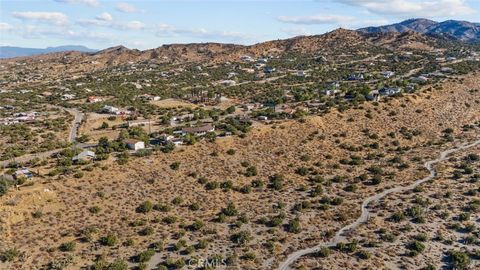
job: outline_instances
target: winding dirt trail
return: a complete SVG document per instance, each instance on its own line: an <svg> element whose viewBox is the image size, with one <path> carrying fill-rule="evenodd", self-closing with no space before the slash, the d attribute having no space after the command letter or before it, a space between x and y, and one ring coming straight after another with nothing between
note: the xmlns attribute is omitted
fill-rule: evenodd
<svg viewBox="0 0 480 270"><path fill-rule="evenodd" d="M390 194L395 193L402 192L413 189L417 186L436 177L437 173L433 166L435 164L446 160L450 154L473 147L480 144L480 139L470 144L464 144L441 152L438 158L424 163L425 168L431 173L427 177L418 180L407 186L401 186L386 190L382 192L369 197L364 200L361 206L361 214L359 218L352 223L340 229L336 234L334 238L331 242L321 243L317 246L296 251L290 254L278 267L279 270L291 270L290 265L300 258L306 255L318 252L323 247L332 247L345 240L346 238L345 234L353 230L361 224L367 222L370 213L367 207L371 203L377 201Z"/></svg>

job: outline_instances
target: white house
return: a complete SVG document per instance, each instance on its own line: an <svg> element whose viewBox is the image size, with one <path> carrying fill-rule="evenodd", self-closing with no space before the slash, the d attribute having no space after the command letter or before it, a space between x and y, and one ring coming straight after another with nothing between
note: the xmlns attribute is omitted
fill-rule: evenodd
<svg viewBox="0 0 480 270"><path fill-rule="evenodd" d="M268 119L268 117L266 116L259 116L256 118L260 121L267 121Z"/></svg>
<svg viewBox="0 0 480 270"><path fill-rule="evenodd" d="M70 100L75 98L75 95L73 94L66 94L62 95L61 99L64 100Z"/></svg>
<svg viewBox="0 0 480 270"><path fill-rule="evenodd" d="M414 77L409 80L413 83L424 83L428 82L428 78L424 76L420 76L418 77Z"/></svg>
<svg viewBox="0 0 480 270"><path fill-rule="evenodd" d="M82 161L89 161L94 159L96 155L95 154L93 151L85 150L72 158L72 161L75 163Z"/></svg>
<svg viewBox="0 0 480 270"><path fill-rule="evenodd" d="M297 77L306 77L307 73L304 71L297 71L296 74Z"/></svg>
<svg viewBox="0 0 480 270"><path fill-rule="evenodd" d="M183 135L190 134L198 136L202 136L206 135L206 133L215 131L215 127L213 125L209 124L206 125L198 127L189 127L182 129L182 133L185 134Z"/></svg>
<svg viewBox="0 0 480 270"><path fill-rule="evenodd" d="M145 148L145 143L142 141L134 139L126 139L124 141L128 148L132 150L137 151Z"/></svg>
<svg viewBox="0 0 480 270"><path fill-rule="evenodd" d="M227 86L231 86L236 85L236 81L234 80L225 80L218 82L222 85Z"/></svg>
<svg viewBox="0 0 480 270"><path fill-rule="evenodd" d="M395 74L394 72L390 71L384 71L381 73L384 78L390 78L394 76Z"/></svg>
<svg viewBox="0 0 480 270"><path fill-rule="evenodd" d="M101 110L101 112L105 113L116 114L119 112L119 109L115 107L107 105L105 105Z"/></svg>

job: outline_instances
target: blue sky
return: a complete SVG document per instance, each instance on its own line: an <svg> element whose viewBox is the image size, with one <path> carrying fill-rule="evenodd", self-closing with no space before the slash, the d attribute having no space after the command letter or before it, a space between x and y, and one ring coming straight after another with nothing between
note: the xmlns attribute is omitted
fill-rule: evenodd
<svg viewBox="0 0 480 270"><path fill-rule="evenodd" d="M422 17L437 20L457 19L480 22L480 0L206 0L139 0L135 1L107 0L0 0L0 45L31 47L44 47L70 44L83 45L93 48L100 49L122 44L130 48L146 49L172 43L215 42L250 44L268 40L281 39L300 35L321 34L339 27L354 29L366 26L394 23L405 19Z"/></svg>

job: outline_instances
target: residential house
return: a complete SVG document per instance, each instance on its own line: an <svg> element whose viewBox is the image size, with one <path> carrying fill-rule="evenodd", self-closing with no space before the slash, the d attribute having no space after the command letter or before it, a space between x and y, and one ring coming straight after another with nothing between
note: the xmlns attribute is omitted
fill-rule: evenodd
<svg viewBox="0 0 480 270"><path fill-rule="evenodd" d="M320 92L324 95L331 96L332 96L337 94L341 92L340 91L336 89L325 89Z"/></svg>
<svg viewBox="0 0 480 270"><path fill-rule="evenodd" d="M255 61L252 57L248 55L245 55L241 57L241 60L247 62L253 62Z"/></svg>
<svg viewBox="0 0 480 270"><path fill-rule="evenodd" d="M73 94L63 94L61 97L62 100L71 100L75 98L75 95Z"/></svg>
<svg viewBox="0 0 480 270"><path fill-rule="evenodd" d="M378 90L374 90L369 93L369 94L365 96L365 99L368 101L379 101L380 99L380 95Z"/></svg>
<svg viewBox="0 0 480 270"><path fill-rule="evenodd" d="M419 77L414 77L409 80L413 83L426 83L428 82L428 78L424 76L417 76Z"/></svg>
<svg viewBox="0 0 480 270"><path fill-rule="evenodd" d="M134 139L128 139L124 140L124 142L129 149L136 151L140 150L145 148L145 143L142 141Z"/></svg>
<svg viewBox="0 0 480 270"><path fill-rule="evenodd" d="M385 71L381 72L381 74L383 77L388 79L389 78L393 77L395 74L394 72L390 71Z"/></svg>
<svg viewBox="0 0 480 270"><path fill-rule="evenodd" d="M296 74L297 77L306 77L307 75L308 74L304 71L297 71Z"/></svg>
<svg viewBox="0 0 480 270"><path fill-rule="evenodd" d="M452 68L448 67L442 67L441 70L441 72L448 73L452 73L454 70Z"/></svg>
<svg viewBox="0 0 480 270"><path fill-rule="evenodd" d="M103 98L95 96L90 96L87 98L87 102L90 103L95 103L103 101Z"/></svg>
<svg viewBox="0 0 480 270"><path fill-rule="evenodd" d="M257 61L257 63L262 64L267 64L268 63L268 59L266 58L259 58Z"/></svg>
<svg viewBox="0 0 480 270"><path fill-rule="evenodd" d="M142 94L144 95L140 95L137 97L141 100L148 101L157 101L161 99L161 97L160 96L156 96L148 94Z"/></svg>
<svg viewBox="0 0 480 270"><path fill-rule="evenodd" d="M91 161L91 160L95 159L96 156L94 152L93 151L85 150L72 158L72 160L74 163L83 162Z"/></svg>
<svg viewBox="0 0 480 270"><path fill-rule="evenodd" d="M187 135L185 134L189 134L197 136L202 136L206 135L206 133L215 131L215 127L213 125L209 124L198 127L189 127L182 129L182 134Z"/></svg>
<svg viewBox="0 0 480 270"><path fill-rule="evenodd" d="M266 116L259 116L258 115L257 120L262 121L267 121L268 119L268 117Z"/></svg>
<svg viewBox="0 0 480 270"><path fill-rule="evenodd" d="M101 109L102 114L103 113L113 114L117 114L121 111L117 108L112 106L106 105Z"/></svg>
<svg viewBox="0 0 480 270"><path fill-rule="evenodd" d="M397 87L385 87L378 90L379 95L382 96L392 96L401 93L402 89Z"/></svg>
<svg viewBox="0 0 480 270"><path fill-rule="evenodd" d="M415 91L417 89L418 85L419 84L414 83L410 83L406 86L405 90L407 93L411 93Z"/></svg>
<svg viewBox="0 0 480 270"><path fill-rule="evenodd" d="M270 74L275 72L276 70L275 68L271 67L265 67L264 69L264 73L266 74Z"/></svg>
<svg viewBox="0 0 480 270"><path fill-rule="evenodd" d="M140 119L142 120L138 120L126 121L128 122L124 125L129 128L131 127L138 126L145 126L150 124L150 120L148 119Z"/></svg>
<svg viewBox="0 0 480 270"><path fill-rule="evenodd" d="M364 80L364 75L362 74L352 74L348 76L347 80L352 81Z"/></svg>
<svg viewBox="0 0 480 270"><path fill-rule="evenodd" d="M232 86L236 85L236 81L234 80L225 80L218 82L222 85L227 86Z"/></svg>

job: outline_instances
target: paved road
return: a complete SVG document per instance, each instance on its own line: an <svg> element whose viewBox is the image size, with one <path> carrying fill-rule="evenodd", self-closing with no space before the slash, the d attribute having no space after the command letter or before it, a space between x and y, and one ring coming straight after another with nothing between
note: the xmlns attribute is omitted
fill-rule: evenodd
<svg viewBox="0 0 480 270"><path fill-rule="evenodd" d="M346 238L345 234L352 231L361 224L366 223L370 213L367 207L371 203L377 201L390 194L394 193L403 192L414 189L414 188L423 183L431 180L435 178L437 174L436 170L432 166L447 159L449 155L455 152L473 147L480 144L480 139L470 144L466 144L441 152L439 158L426 162L424 165L426 169L430 172L429 176L419 180L407 186L401 186L386 190L380 193L367 198L361 205L361 216L352 223L340 229L336 234L332 242L326 243L322 243L314 247L304 249L296 251L288 256L286 260L279 265L278 270L290 270L290 265L300 258L306 255L318 252L323 247L332 247L345 240Z"/></svg>
<svg viewBox="0 0 480 270"><path fill-rule="evenodd" d="M78 130L80 126L84 116L84 113L81 112L76 109L70 108L64 108L66 111L73 115L74 115L74 119L72 122L71 128L68 139L69 142L73 142L76 140L77 136Z"/></svg>

